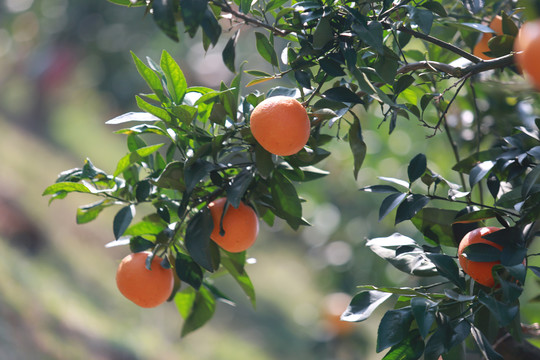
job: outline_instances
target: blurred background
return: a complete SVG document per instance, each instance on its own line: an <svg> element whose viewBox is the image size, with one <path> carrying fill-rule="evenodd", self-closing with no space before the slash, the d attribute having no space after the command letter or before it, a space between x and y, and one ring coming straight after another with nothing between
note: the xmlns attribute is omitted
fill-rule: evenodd
<svg viewBox="0 0 540 360"><path fill-rule="evenodd" d="M406 177L406 163L419 152L432 153L430 167L454 183L459 181L450 169L454 162L447 144L441 136L425 139L429 131L412 122L390 135L380 119L359 110L369 153L356 182L353 177L349 145L341 140L331 146L332 155L320 166L332 173L323 180L299 185L299 193L305 198L304 215L314 226L294 232L281 222L270 228L264 225L259 239L248 255L257 261L247 269L257 291L257 306L254 310L232 279L222 279L222 286L238 305L219 304L215 317L203 328L183 339L179 338L182 320L173 303L154 309L140 309L118 294L114 280L117 263L130 251L127 247L104 248L112 239L112 211L105 210L98 220L85 225L75 225L75 208L88 202L86 197L73 194L51 204L40 195L62 170L81 166L88 156L96 166L112 173L118 159L126 153L125 138L103 123L127 111L137 111L134 95L148 90L133 65L129 51L142 58L158 59L164 48L180 63L190 85L217 87L221 80L228 84L233 76L221 62L221 44L205 53L198 37L190 39L181 32L181 43L174 43L163 35L141 8L127 9L102 0L84 1L52 0L0 0L0 255L0 359L223 359L381 359L384 355L375 353L376 328L385 308L381 308L366 323L350 324L336 321L358 285L395 286L415 286L415 280L389 266L364 246L366 239L394 233L391 217L378 223L380 196L359 192L357 188L378 182L377 176ZM239 39L237 59L247 60L246 69L262 69L251 30L246 29ZM456 110L451 115L461 142L470 141L471 112ZM538 321L540 310L534 305L525 305L524 314L529 321ZM397 230L420 241L421 237L410 224L400 224ZM486 86L484 92L501 92L500 88ZM291 85L286 81L263 86ZM504 105L494 96L494 104ZM534 290L524 298L534 298ZM522 118L513 112L516 122ZM489 116L490 103L484 111Z"/></svg>

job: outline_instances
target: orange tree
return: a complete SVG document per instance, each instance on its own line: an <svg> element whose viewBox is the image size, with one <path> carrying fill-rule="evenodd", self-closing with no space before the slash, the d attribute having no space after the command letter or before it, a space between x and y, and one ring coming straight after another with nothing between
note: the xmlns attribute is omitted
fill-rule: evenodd
<svg viewBox="0 0 540 360"><path fill-rule="evenodd" d="M253 208L258 219L272 225L278 217L294 229L309 225L302 215L302 201L295 190L298 183L320 179L328 173L315 166L329 156L335 139L348 141L352 154L352 176L357 178L366 154L361 115L367 112L380 118L379 131L419 131L448 143L448 155L428 152L414 155L407 165L406 178L380 177L382 183L362 185L361 191L385 194L379 209L380 220L392 214L395 225L410 221L418 230L418 239L399 234L371 239L365 245L396 268L420 279L418 287L392 287L361 285L341 317L343 321L356 322L365 321L380 304L393 306L380 320L376 351L388 351L384 359L462 359L474 352L487 359L538 358L538 349L524 341L527 327L520 322L520 299L527 275L540 276L540 269L524 262L535 254L528 251L538 232L537 219L540 214L540 139L533 106L539 97L514 64L513 44L522 24L538 16L538 2L411 0L354 1L338 0L289 1L213 0L109 0L128 7L142 7L168 37L178 41L178 26L191 37L201 32L203 49L214 47L227 32L222 61L236 75L230 84L222 83L219 89L188 85L180 67L165 50L160 59L143 61L133 53L136 68L152 92L135 96L140 112L130 112L107 122L125 127L117 132L127 137L128 153L118 161L114 174L105 173L87 159L82 167L65 171L43 192L54 200L73 192L92 194L99 201L77 208L76 222L89 223L107 207L118 207L113 220L114 244L129 244L132 252L149 251L147 267L153 258L162 257L162 267L174 269L177 280L170 297L184 318L183 335L202 327L213 315L217 299L227 298L226 291L216 288L210 276L217 272L231 274L254 304L255 289L245 269L247 251L228 252L211 239L214 227L219 226L219 236L227 236L223 225L228 209ZM275 96L295 97L308 113L310 128L308 141L298 152L279 156L271 153L256 140L250 129L250 115L260 102ZM456 254L461 239L471 230L489 225L501 228L459 251L468 263L487 262L495 283L489 287L476 283L459 267ZM235 57L238 38L246 28L254 29L255 48L271 70L245 70ZM291 85L274 87L265 93L249 90L249 86L276 79L284 79ZM455 164L445 177L433 170L446 155ZM473 48L488 35L486 61L473 54ZM214 216L208 206L218 198L226 211ZM496 16L501 25L496 32L488 26ZM241 76L250 77L247 89L241 88ZM469 122L458 122L460 112L468 115ZM134 220L137 209L145 211L140 220ZM276 129L266 126L262 138Z"/></svg>

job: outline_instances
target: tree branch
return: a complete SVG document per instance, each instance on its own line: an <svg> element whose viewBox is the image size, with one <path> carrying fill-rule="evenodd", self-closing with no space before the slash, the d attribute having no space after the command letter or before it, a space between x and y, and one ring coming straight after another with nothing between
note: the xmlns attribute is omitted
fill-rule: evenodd
<svg viewBox="0 0 540 360"><path fill-rule="evenodd" d="M255 26L264 28L270 30L273 34L277 36L284 37L292 32L280 29L279 29L271 25L246 15L242 13L231 7L227 1L219 1L213 0L212 3L221 8L225 12L230 14L236 18L243 20L246 24L250 24Z"/></svg>

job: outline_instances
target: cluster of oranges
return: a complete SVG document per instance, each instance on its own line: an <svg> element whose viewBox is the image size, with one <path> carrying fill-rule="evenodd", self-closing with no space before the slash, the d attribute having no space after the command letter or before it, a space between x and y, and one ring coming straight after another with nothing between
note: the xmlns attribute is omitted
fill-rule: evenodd
<svg viewBox="0 0 540 360"><path fill-rule="evenodd" d="M540 57L540 18L529 22L525 22L519 30L514 42L515 61L516 65L520 72L524 72L534 87L540 91L540 68L538 65L538 60ZM493 58L488 55L491 50L488 43L492 37L503 35L503 18L498 15L490 22L489 26L495 33L484 33L473 49L473 54L478 57L484 60L489 60Z"/></svg>
<svg viewBox="0 0 540 360"><path fill-rule="evenodd" d="M310 135L310 121L304 106L294 98L282 96L275 96L267 99L258 104L253 111L250 119L252 134L259 144L270 153L281 156L288 156L299 152L306 144ZM171 297L174 286L174 275L173 270L162 265L163 259L148 252L138 252L127 256L122 260L118 268L116 278L118 290L127 298L139 306L147 308L158 306ZM223 197L209 203L208 208L212 217L214 226L210 238L224 250L235 253L245 251L253 245L257 237L259 229L258 217L255 210L241 201L237 208L228 205L227 198ZM149 256L154 256L149 269L145 266Z"/></svg>

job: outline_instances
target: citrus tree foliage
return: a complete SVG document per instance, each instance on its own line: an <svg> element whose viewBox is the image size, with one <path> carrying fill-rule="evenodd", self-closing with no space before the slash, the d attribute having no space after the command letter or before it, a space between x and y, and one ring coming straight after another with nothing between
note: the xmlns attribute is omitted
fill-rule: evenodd
<svg viewBox="0 0 540 360"><path fill-rule="evenodd" d="M205 50L224 40L223 62L236 75L230 84L222 83L218 90L187 84L181 68L165 50L159 59L142 59L133 54L136 69L148 85L150 92L136 96L139 111L113 118L108 124L125 126L116 132L126 137L128 152L118 162L114 174L105 173L87 159L81 168L65 171L43 194L59 200L72 191L94 195L98 201L78 208L76 222L89 223L108 207L118 208L113 220L113 233L117 243L128 243L133 252L150 249L164 258L184 284L171 296L184 320L183 335L200 327L212 317L217 300L232 300L212 283L213 278L224 273L233 277L255 305L255 290L245 269L246 253L232 254L221 249L209 238L213 225L207 206L214 198L226 196L230 205L237 208L242 200L254 207L260 219L270 225L279 217L294 229L307 225L295 184L320 179L328 173L315 165L329 156L334 139L346 139L353 155L352 176L357 177L367 152L359 113L378 113L380 131L392 132L399 126L405 131L426 130L426 136L448 141L455 176L450 181L430 169L430 154L413 154L404 179L381 177L379 184L365 184L360 191L385 194L379 209L379 219L392 215L396 224L410 221L423 236L417 240L398 233L368 240L367 247L399 270L423 279L420 287L391 287L361 286L341 319L354 322L365 321L380 304L395 304L381 319L376 351L387 351L386 359L411 359L464 358L465 342L488 359L503 359L492 346L501 328L521 341L520 298L527 274L540 275L540 268L525 265L529 246L537 234L536 221L540 214L540 136L534 120L507 127L481 123L479 100L487 95L476 90L485 79L523 84L507 113L518 114L520 105L536 96L514 65L512 46L522 22L535 17L534 2L407 0L358 1L214 0L109 0L128 7L142 7L168 37L178 42L180 30L193 37L200 32ZM295 155L280 157L268 153L253 138L249 125L250 112L265 98L277 95L296 96L309 111L312 132L307 145ZM465 249L470 261L500 261L493 271L499 285L491 289L474 283L460 269L455 256L459 241L468 231L489 223L502 228L488 237L504 248L497 252L481 244ZM253 27L256 50L272 70L248 69L234 57L241 24ZM473 112L476 129L468 142L458 138L446 115L456 103ZM494 35L489 42L491 60L484 61L471 53L480 35L494 32L487 24L497 15L501 15L503 33ZM248 86L285 78L291 86L277 86L265 93L241 88L241 77L247 77ZM490 126L494 129L489 142L482 141ZM507 120L493 113L495 123Z"/></svg>

